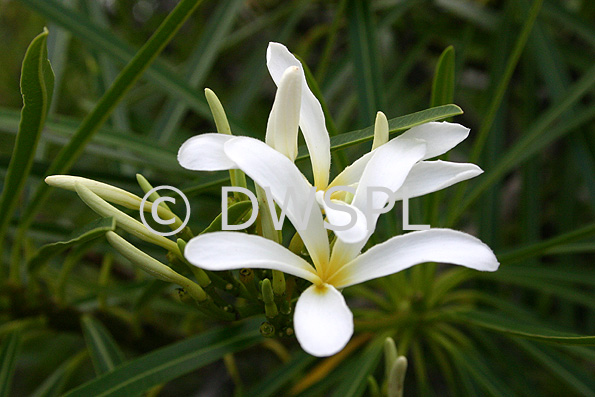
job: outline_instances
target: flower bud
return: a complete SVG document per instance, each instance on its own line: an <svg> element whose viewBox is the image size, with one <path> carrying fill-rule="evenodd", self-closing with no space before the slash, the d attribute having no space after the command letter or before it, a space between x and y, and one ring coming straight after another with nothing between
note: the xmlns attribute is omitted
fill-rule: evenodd
<svg viewBox="0 0 595 397"><path fill-rule="evenodd" d="M137 248L121 237L113 232L110 231L105 234L108 242L120 253L134 264L153 276L158 279L178 284L191 296L198 302L206 300L207 296L203 289L198 285L185 277L177 273L167 266L163 264Z"/></svg>
<svg viewBox="0 0 595 397"><path fill-rule="evenodd" d="M90 208L101 216L106 217L114 217L118 226L130 233L143 240L160 246L168 250L176 253L180 253L177 244L163 236L157 235L148 230L143 224L126 214L111 205L104 200L85 186L75 182L74 188L79 196Z"/></svg>
<svg viewBox="0 0 595 397"><path fill-rule="evenodd" d="M405 376L408 364L406 357L402 356L399 356L394 363L391 369L390 374L388 378L388 389L387 389L389 397L403 397L404 384Z"/></svg>
<svg viewBox="0 0 595 397"><path fill-rule="evenodd" d="M277 316L278 312L277 306L274 301L274 295L270 280L266 277L262 282L261 289L262 287L262 295L265 306L265 314L267 318L273 318Z"/></svg>
<svg viewBox="0 0 595 397"><path fill-rule="evenodd" d="M372 150L373 150L388 142L389 134L389 128L388 121L384 113L379 111L376 116L374 131L374 137L373 141Z"/></svg>

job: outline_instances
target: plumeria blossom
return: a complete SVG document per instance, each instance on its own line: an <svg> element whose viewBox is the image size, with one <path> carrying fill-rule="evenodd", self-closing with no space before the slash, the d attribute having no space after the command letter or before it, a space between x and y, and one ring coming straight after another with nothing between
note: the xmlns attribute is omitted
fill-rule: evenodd
<svg viewBox="0 0 595 397"><path fill-rule="evenodd" d="M455 264L482 271L495 271L500 265L490 248L472 235L448 229L433 229L397 236L360 254L368 238L353 244L337 240L331 252L321 212L303 200L280 201L280 194L290 183L300 192L308 192L310 185L289 159L264 143L239 136L225 143L225 151L255 182L270 189L287 210L287 217L292 221L307 214L308 228L300 233L314 266L281 245L262 237L236 232L215 232L196 237L189 241L184 253L189 262L198 267L215 271L248 268L273 269L305 279L313 283L299 296L294 313L294 327L296 336L303 349L310 354L321 357L335 354L345 346L353 334L353 316L341 294L340 289L394 273L423 262L439 262ZM402 139L388 142L370 160L360 179L352 204L362 211L368 204L368 195L364 194L367 187L379 185L397 190L408 176L408 171L401 171L396 181L393 174L385 172L381 166L391 159L394 166L413 163L425 155L427 148L423 141ZM374 205L384 205L385 196L373 197ZM378 214L372 214L374 223Z"/></svg>
<svg viewBox="0 0 595 397"><path fill-rule="evenodd" d="M375 129L374 150L354 162L329 183L330 161L330 143L322 107L308 86L301 63L281 43L270 43L267 52L267 67L278 88L267 126L265 142L271 147L289 159L293 168L298 169L293 163L297 155L298 125L303 135L310 154L317 200L331 224L341 226L350 224L351 216L340 209L342 205L349 207L356 216L356 221L352 227L335 232L344 243L355 243L364 241L371 231L368 227L371 223L359 207L349 202L351 197L339 189L329 196L338 207L329 207L323 199L324 194L330 189L334 190L344 186L356 189L372 158L377 152L386 150L390 153L392 149L385 149L389 127L385 115L379 114ZM401 189L395 190L395 199L410 198L433 192L478 175L483 171L476 165L443 161L425 161L448 151L466 138L470 130L458 124L431 122L410 129L389 142L390 146L405 149L415 144L425 143L425 153L415 158L407 153L407 161L398 162L399 169L394 168L395 159L385 156L387 163L376 163L390 178L392 185ZM231 154L231 146L236 147L242 141L243 150L237 150L240 157L242 152L248 156L261 142L252 138L243 138L239 141L233 136L214 133L209 133L192 137L181 146L178 153L178 161L184 168L202 171L240 169L248 174L244 159ZM274 197L275 201L284 200L287 190ZM260 158L256 160L274 162L277 156Z"/></svg>

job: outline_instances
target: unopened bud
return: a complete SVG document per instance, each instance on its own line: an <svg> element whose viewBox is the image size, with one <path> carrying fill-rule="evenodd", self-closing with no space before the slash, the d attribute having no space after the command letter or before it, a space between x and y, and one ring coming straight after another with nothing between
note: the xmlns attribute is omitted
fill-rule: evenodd
<svg viewBox="0 0 595 397"><path fill-rule="evenodd" d="M274 336L275 332L275 328L271 323L267 322L263 322L260 327L259 329L262 336L267 337L269 338Z"/></svg>
<svg viewBox="0 0 595 397"><path fill-rule="evenodd" d="M265 314L267 318L273 318L277 316L278 312L277 306L274 301L274 293L271 284L270 280L267 278L262 281L261 289L262 287L262 294L263 300L265 307Z"/></svg>
<svg viewBox="0 0 595 397"><path fill-rule="evenodd" d="M80 198L95 212L104 217L114 217L118 226L130 233L143 240L160 246L170 251L180 253L177 244L170 240L162 236L150 232L143 224L111 205L88 188L78 183L75 183L75 189Z"/></svg>
<svg viewBox="0 0 595 397"><path fill-rule="evenodd" d="M376 116L374 131L374 137L373 141L372 150L373 150L388 142L389 134L389 128L388 121L386 117L383 112L379 111Z"/></svg>
<svg viewBox="0 0 595 397"><path fill-rule="evenodd" d="M207 299L207 295L201 287L187 278L174 271L170 268L137 248L121 237L114 232L108 231L106 235L107 240L115 249L134 264L153 276L161 280L175 283L181 286L196 300L200 302Z"/></svg>
<svg viewBox="0 0 595 397"><path fill-rule="evenodd" d="M399 356L394 363L391 369L389 378L388 379L388 397L402 397L404 389L404 382L407 368L408 364L406 357L402 356Z"/></svg>

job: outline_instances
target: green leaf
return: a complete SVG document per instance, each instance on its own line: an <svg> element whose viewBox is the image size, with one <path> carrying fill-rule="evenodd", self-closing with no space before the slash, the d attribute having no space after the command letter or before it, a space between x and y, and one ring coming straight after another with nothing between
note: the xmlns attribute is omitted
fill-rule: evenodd
<svg viewBox="0 0 595 397"><path fill-rule="evenodd" d="M23 62L20 82L23 104L18 132L10 163L8 168L0 201L0 241L4 243L4 237L21 193L32 166L36 150L49 108L53 91L54 77L47 55L47 42L48 32L46 29L33 40L27 50Z"/></svg>
<svg viewBox="0 0 595 397"><path fill-rule="evenodd" d="M34 272L47 262L51 258L67 249L67 248L87 242L99 237L103 236L106 232L115 230L116 220L112 217L98 219L73 232L71 236L64 241L47 244L41 247L29 261L28 266L29 271Z"/></svg>
<svg viewBox="0 0 595 397"><path fill-rule="evenodd" d="M0 397L9 396L13 376L15 371L17 354L20 343L20 336L21 330L14 330L4 340L0 348Z"/></svg>
<svg viewBox="0 0 595 397"><path fill-rule="evenodd" d="M110 371L125 360L124 355L108 331L99 321L88 315L84 315L81 320L81 324L85 340L97 375L101 375Z"/></svg>
<svg viewBox="0 0 595 397"><path fill-rule="evenodd" d="M347 13L351 54L355 69L355 81L358 89L360 118L365 126L373 123L376 112L383 109L383 94L380 64L376 34L370 2L358 0L348 0L347 5Z"/></svg>
<svg viewBox="0 0 595 397"><path fill-rule="evenodd" d="M283 388L285 386L293 380L299 379L304 369L309 365L315 361L314 357L301 351L293 359L276 370L269 374L252 389L246 394L248 395L264 397L270 396L274 396L282 394Z"/></svg>
<svg viewBox="0 0 595 397"><path fill-rule="evenodd" d="M31 397L53 397L61 395L65 385L72 374L80 365L87 356L87 351L84 350L69 359L61 365L48 377L44 380L40 386L36 388L34 392L32 392Z"/></svg>
<svg viewBox="0 0 595 397"><path fill-rule="evenodd" d="M395 118L389 120L389 132L393 133L398 131L402 131L427 122L439 120L462 114L463 112L459 107L453 104L448 104L413 113ZM331 151L342 149L364 142L372 140L373 136L374 126L372 126L359 130L344 133L331 138ZM307 153L307 148L303 146L299 148L299 153L296 160L301 160L309 157Z"/></svg>
<svg viewBox="0 0 595 397"><path fill-rule="evenodd" d="M470 312L457 314L456 317L466 324L469 324L501 333L508 334L522 338L555 344L570 345L574 345L595 346L595 336L582 336L541 328L526 324L522 324L517 321L509 319L511 317L480 311L472 311Z"/></svg>
<svg viewBox="0 0 595 397"><path fill-rule="evenodd" d="M222 327L165 347L123 364L111 371L88 382L66 394L69 397L82 396L125 396L136 395L148 390L154 386L165 383L220 359L226 354L235 352L249 347L262 340L258 327L263 319L253 319L232 326L226 325Z"/></svg>
<svg viewBox="0 0 595 397"><path fill-rule="evenodd" d="M82 153L86 145L108 118L118 104L150 65L157 57L202 1L200 0L181 0L161 24L155 32L134 57L124 68L94 108L92 112L87 115L67 145L57 155L47 171L48 175L66 173ZM25 230L33 218L38 209L43 205L49 194L50 190L48 184L40 184L34 194L21 220L20 230Z"/></svg>
<svg viewBox="0 0 595 397"><path fill-rule="evenodd" d="M375 369L382 355L385 337L381 337L369 344L357 359L350 364L349 377L343 379L343 380L335 391L334 396L362 396L367 386L367 378Z"/></svg>
<svg viewBox="0 0 595 397"><path fill-rule="evenodd" d="M228 224L233 225L238 224L244 216L246 216L248 212L252 210L252 202L249 200L235 203L228 207L227 211L228 213ZM207 228L203 230L200 234L203 234L222 230L222 214L219 214L211 223Z"/></svg>
<svg viewBox="0 0 595 397"><path fill-rule="evenodd" d="M201 86L211 70L216 59L224 44L224 39L227 35L244 3L240 0L228 0L220 2L215 12L211 15L207 24L185 66L185 79L191 87L195 89ZM160 115L157 119L152 130L152 135L159 138L159 143L168 142L173 134L177 131L187 110L187 105L176 98L168 101L163 107Z"/></svg>
<svg viewBox="0 0 595 397"><path fill-rule="evenodd" d="M584 368L569 360L567 356L560 354L553 349L546 346L538 346L528 341L517 339L512 340L534 358L536 362L540 364L545 368L549 369L553 374L581 395L595 397L595 383L593 380L592 372L585 371ZM569 391L566 389L565 394Z"/></svg>
<svg viewBox="0 0 595 397"><path fill-rule="evenodd" d="M453 46L448 46L442 53L438 61L434 75L431 97L431 107L434 107L448 104L453 102L455 83L455 52Z"/></svg>
<svg viewBox="0 0 595 397"><path fill-rule="evenodd" d="M128 134L124 131L104 125L91 140L86 149L92 149L94 145L101 153L102 158L111 158L122 161L123 157L121 149L125 149L132 152L124 160L134 161L143 166L149 165L159 170L175 170L178 174L181 170L176 158L177 148L151 144L146 138ZM44 139L63 147L70 139L83 120L65 116L54 117L50 116L46 119L44 134ZM18 112L5 108L0 108L0 129L14 133L17 129L19 117Z"/></svg>

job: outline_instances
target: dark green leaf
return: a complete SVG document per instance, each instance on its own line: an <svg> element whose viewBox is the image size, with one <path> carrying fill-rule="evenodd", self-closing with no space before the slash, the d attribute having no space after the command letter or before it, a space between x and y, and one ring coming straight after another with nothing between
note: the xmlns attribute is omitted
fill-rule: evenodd
<svg viewBox="0 0 595 397"><path fill-rule="evenodd" d="M360 118L365 126L373 123L376 112L383 109L383 89L381 85L381 76L380 59L378 51L372 11L370 1L351 0L347 1L347 12L351 53L355 69L355 82L358 89Z"/></svg>
<svg viewBox="0 0 595 397"><path fill-rule="evenodd" d="M348 373L350 374L348 378L344 378L333 395L338 397L345 396L361 396L366 389L368 376L373 373L381 357L385 338L378 338L378 339L369 344L357 359L350 364L351 369Z"/></svg>
<svg viewBox="0 0 595 397"><path fill-rule="evenodd" d="M424 123L443 119L464 113L459 107L453 104L448 104L413 113L395 118L389 120L389 132L392 133L405 130ZM331 151L338 150L364 142L372 140L374 133L374 125L364 129L348 132L331 137ZM308 158L307 148L302 146L299 149L297 160Z"/></svg>
<svg viewBox="0 0 595 397"><path fill-rule="evenodd" d="M18 132L10 163L7 172L0 200L0 241L4 242L4 236L18 201L19 196L31 169L40 135L42 131L49 108L53 92L54 76L47 55L47 43L48 31L46 29L32 41L28 48L23 61L21 76L21 91L23 99L23 105Z"/></svg>
<svg viewBox="0 0 595 397"><path fill-rule="evenodd" d="M297 354L293 359L268 375L255 387L249 391L248 395L259 396L263 397L270 396L274 396L282 394L283 388L285 386L293 380L299 379L303 371L307 366L315 361L314 357L308 354L302 352Z"/></svg>
<svg viewBox="0 0 595 397"><path fill-rule="evenodd" d="M20 330L15 330L8 334L0 347L0 397L9 396L13 377L16 365L16 360L20 343Z"/></svg>
<svg viewBox="0 0 595 397"><path fill-rule="evenodd" d="M95 371L97 375L101 375L113 369L124 361L124 356L111 335L99 321L90 316L86 315L81 318L81 324L89 352L94 365Z"/></svg>
<svg viewBox="0 0 595 397"><path fill-rule="evenodd" d="M513 320L509 317L493 313L474 311L455 315L465 323L484 328L501 333L509 334L523 338L555 344L595 346L595 336L582 336L546 329L540 328L520 322L520 320Z"/></svg>
<svg viewBox="0 0 595 397"><path fill-rule="evenodd" d="M434 107L447 104L452 103L454 98L455 76L455 52L453 46L449 46L442 53L438 61L435 72L432 86L431 103L430 107Z"/></svg>
<svg viewBox="0 0 595 397"><path fill-rule="evenodd" d="M229 206L227 210L228 214L228 225L234 225L239 224L242 218L247 215L248 212L252 210L252 203L249 199L248 201L242 201ZM201 234L222 230L222 214L219 214L211 223L209 226L200 233Z"/></svg>
<svg viewBox="0 0 595 397"><path fill-rule="evenodd" d="M116 224L115 219L111 217L98 219L73 232L69 238L63 241L47 244L41 247L32 258L28 261L28 269L32 272L37 270L51 258L70 247L81 244L102 236L108 231L112 231L115 230Z"/></svg>
<svg viewBox="0 0 595 397"><path fill-rule="evenodd" d="M125 396L136 395L148 390L154 386L167 382L222 358L226 354L247 348L261 340L259 328L262 319L254 319L232 326L226 325L221 328L212 330L202 334L160 349L139 358L120 365L113 370L65 394L69 397L79 396L84 397L91 396Z"/></svg>

